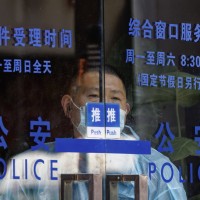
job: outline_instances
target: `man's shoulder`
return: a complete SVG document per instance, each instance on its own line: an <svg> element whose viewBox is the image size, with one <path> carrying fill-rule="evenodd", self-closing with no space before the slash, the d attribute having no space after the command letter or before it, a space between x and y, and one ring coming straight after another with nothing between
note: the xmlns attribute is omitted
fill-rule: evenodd
<svg viewBox="0 0 200 200"><path fill-rule="evenodd" d="M147 165L149 167L150 164L155 165L156 165L156 168L159 169L163 167L166 163L174 168L175 168L174 164L170 161L168 157L157 151L156 149L152 148L151 149L151 153L149 154L142 154L134 155L134 159L138 161L137 162L140 166L141 168L143 165L144 169L147 169ZM123 139L132 140L138 140L140 139L138 135L135 132L130 126L125 126L125 127L122 133L122 137Z"/></svg>
<svg viewBox="0 0 200 200"><path fill-rule="evenodd" d="M125 125L125 126L121 134L121 139L130 140L139 140L140 138L132 128L132 127Z"/></svg>

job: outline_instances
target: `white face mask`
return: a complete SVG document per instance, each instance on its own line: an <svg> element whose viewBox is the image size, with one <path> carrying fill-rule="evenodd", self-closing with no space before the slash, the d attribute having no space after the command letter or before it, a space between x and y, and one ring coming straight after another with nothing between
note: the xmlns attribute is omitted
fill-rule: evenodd
<svg viewBox="0 0 200 200"><path fill-rule="evenodd" d="M86 129L86 125L85 114L85 106L78 107L71 98L71 101L74 106L80 111L80 121L78 125L75 124L71 118L71 121L73 125L83 137L86 137L86 131L87 133Z"/></svg>
<svg viewBox="0 0 200 200"><path fill-rule="evenodd" d="M74 103L72 99L71 100L72 104L78 109L80 110L80 121L78 125L78 126L71 120L72 123L76 128L80 134L84 137L88 136L87 135L87 129L86 124L85 113L86 107L84 106L79 107ZM125 125L125 121L126 111L125 111L121 109L120 110L120 132L122 132L122 129L123 131Z"/></svg>
<svg viewBox="0 0 200 200"><path fill-rule="evenodd" d="M125 111L121 109L120 110L120 131L121 133L124 128L125 124L125 119L127 111Z"/></svg>

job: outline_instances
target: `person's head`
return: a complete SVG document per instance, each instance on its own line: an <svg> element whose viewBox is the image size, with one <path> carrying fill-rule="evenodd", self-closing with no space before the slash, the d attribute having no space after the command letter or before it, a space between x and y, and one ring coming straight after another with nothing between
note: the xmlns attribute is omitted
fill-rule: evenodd
<svg viewBox="0 0 200 200"><path fill-rule="evenodd" d="M73 123L74 129L74 136L79 137L81 136L78 130L76 129L80 121L80 107L84 106L88 102L99 102L100 100L99 87L100 89L99 82L99 67L88 67L80 73L76 73L72 78L71 85L69 89L69 94L63 95L61 102L65 115L70 118L71 122ZM123 80L113 67L107 66L105 68L105 101L108 103L118 103L121 109L125 111L127 115L130 110L130 106L127 102L125 85Z"/></svg>

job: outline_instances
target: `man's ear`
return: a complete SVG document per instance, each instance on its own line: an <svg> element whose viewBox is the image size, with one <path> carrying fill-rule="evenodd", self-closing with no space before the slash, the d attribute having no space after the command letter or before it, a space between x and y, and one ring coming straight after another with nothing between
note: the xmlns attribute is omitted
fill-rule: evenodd
<svg viewBox="0 0 200 200"><path fill-rule="evenodd" d="M64 95L61 100L61 104L63 108L63 110L65 114L65 116L70 117L69 114L70 108L71 110L70 106L71 100L71 96L69 95Z"/></svg>
<svg viewBox="0 0 200 200"><path fill-rule="evenodd" d="M129 103L126 103L126 113L127 115L130 111L130 107Z"/></svg>

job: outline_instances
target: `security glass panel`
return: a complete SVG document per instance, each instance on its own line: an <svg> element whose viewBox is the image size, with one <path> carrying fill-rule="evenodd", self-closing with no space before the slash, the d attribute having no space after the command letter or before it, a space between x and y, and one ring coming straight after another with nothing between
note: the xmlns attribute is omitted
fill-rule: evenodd
<svg viewBox="0 0 200 200"><path fill-rule="evenodd" d="M160 0L56 0L20 0L16 1L8 0L0 0L0 107L0 199L45 199L60 200L69 199L78 200L93 199L97 200L114 199L174 199L189 200L200 199L199 182L200 127L199 123L200 59L199 46L200 38L199 1L173 0L164 1Z"/></svg>
<svg viewBox="0 0 200 200"><path fill-rule="evenodd" d="M119 1L110 0L104 2L104 23L105 65L113 66L119 73L114 77L120 79L123 87L122 91L126 91L126 96L121 95L114 96L115 102L119 102L121 109L125 111L125 127L120 134L127 140L131 138L142 141L151 141L151 155L144 154L106 155L108 162L106 166L106 170L107 174L143 174L147 176L148 180L148 199L199 199L199 148L199 79L199 18L199 1L184 1L176 0L162 1L154 0L150 1L146 0L141 0ZM118 184L118 198L133 198L133 191L134 185L126 186L120 188ZM116 190L115 184L110 186L110 190ZM105 77L112 78L105 73ZM105 88L108 86L105 80Z"/></svg>
<svg viewBox="0 0 200 200"><path fill-rule="evenodd" d="M0 0L0 54L0 148L0 199L18 200L27 199L46 199L50 200L69 199L102 199L102 177L97 178L105 169L104 160L99 161L104 154L96 155L87 153L90 142L81 151L78 146L72 146L72 141L83 141L86 137L86 106L88 102L97 102L102 101L102 73L100 69L101 63L102 41L101 37L102 31L102 23L101 4L99 0L76 1L72 0L38 0L34 1L28 0ZM69 181L61 182L63 174L70 176L79 177ZM61 198L61 187L63 195ZM71 148L66 150L66 146Z"/></svg>

